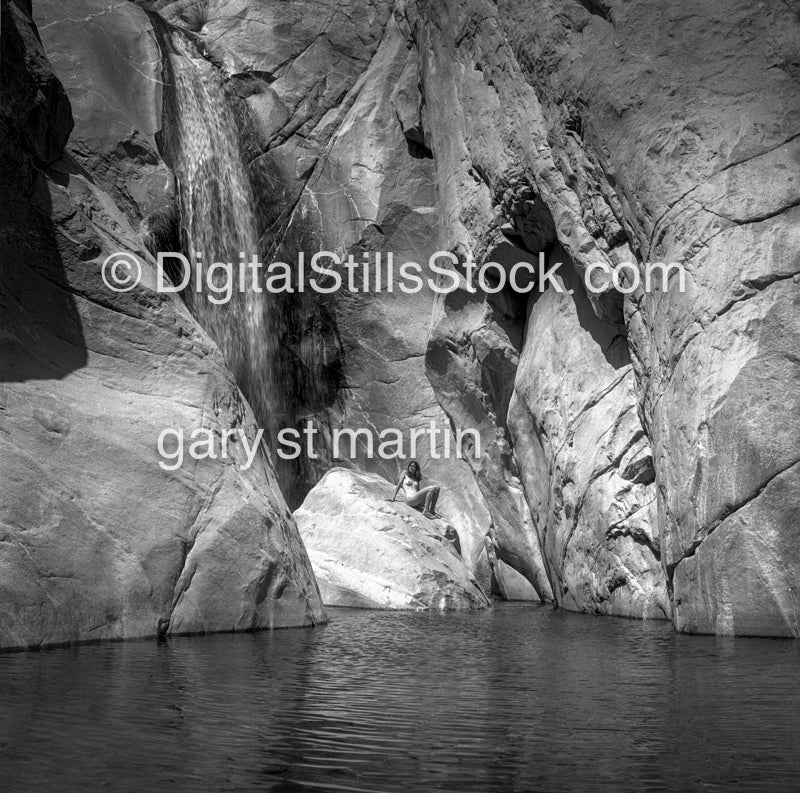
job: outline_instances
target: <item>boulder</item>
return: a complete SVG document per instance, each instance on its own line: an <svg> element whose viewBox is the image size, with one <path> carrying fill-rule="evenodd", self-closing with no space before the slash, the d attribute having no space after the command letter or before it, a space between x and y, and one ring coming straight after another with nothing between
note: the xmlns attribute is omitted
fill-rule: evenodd
<svg viewBox="0 0 800 793"><path fill-rule="evenodd" d="M540 599L532 584L521 574L498 558L493 571L497 590L503 600L514 601L539 602Z"/></svg>
<svg viewBox="0 0 800 793"><path fill-rule="evenodd" d="M531 583L526 577L498 558L497 553L496 537L492 536L485 537L485 551L480 560L479 569L479 577L488 579L485 589L495 595L509 601L529 601L540 602L541 598Z"/></svg>
<svg viewBox="0 0 800 793"><path fill-rule="evenodd" d="M443 519L427 519L418 511L399 501L390 502L395 487L378 475L333 467L310 492L294 516L311 560L325 605L385 609L432 610L480 609L490 605L487 597L478 585L457 549L457 533Z"/></svg>

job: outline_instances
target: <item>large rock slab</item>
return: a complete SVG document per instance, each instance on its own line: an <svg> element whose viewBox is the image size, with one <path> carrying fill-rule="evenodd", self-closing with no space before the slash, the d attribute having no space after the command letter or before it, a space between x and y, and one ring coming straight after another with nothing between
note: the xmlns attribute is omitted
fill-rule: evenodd
<svg viewBox="0 0 800 793"><path fill-rule="evenodd" d="M397 265L411 260L421 264L423 279L432 275L427 260L439 247L435 164L422 143L425 134L409 126L409 92L416 91L419 105L416 53L407 46L408 31L393 17L389 17L378 49L340 108L335 126L331 125L329 146L309 176L291 222L313 229L310 241L314 247L343 253L352 249L360 259L363 252L392 251ZM398 430L405 434L434 426L440 435L468 426L451 422L439 403L427 375L425 359L431 320L437 297L426 283L416 294L340 291L330 303L343 351L347 389L333 419L335 426ZM467 462L452 454L445 458L441 441L433 451L425 443L416 453L425 475L443 484L441 507L459 525L464 558L474 567L492 518ZM395 481L405 462L359 456L354 463L365 470ZM408 87L401 103L397 91Z"/></svg>
<svg viewBox="0 0 800 793"><path fill-rule="evenodd" d="M312 490L294 516L312 562L325 605L387 609L430 610L477 609L487 607L489 603L452 541L453 529L441 519L429 520L416 510L401 502L389 502L395 488L381 476L340 468L330 470Z"/></svg>
<svg viewBox="0 0 800 793"><path fill-rule="evenodd" d="M242 442L230 444L228 459L186 460L173 472L163 470L157 441L163 429L208 431L217 439L227 430L242 431L252 445L256 438L255 421L218 349L174 296L155 293L153 270L126 216L68 155L56 160L71 130L68 104L44 57L30 20L14 5L2 3L3 144L0 148L0 171L8 188L0 198L0 473L4 494L0 504L0 648L38 647L82 641L310 625L325 619L309 560L276 482L269 456L260 453L248 469ZM142 260L142 284L126 293L114 294L102 283L101 264L110 252L129 249Z"/></svg>
<svg viewBox="0 0 800 793"><path fill-rule="evenodd" d="M513 457L507 417L523 340L522 328L525 321L525 301L508 295L486 295L479 289L471 296L463 289L438 299L426 352L426 372L440 404L454 425L474 427L480 432L481 455L466 457L490 514L491 530L486 539L499 557L495 571L508 567L510 580L515 573L524 577L536 600L553 602L552 589L520 478L520 471ZM505 597L505 588L499 590Z"/></svg>
<svg viewBox="0 0 800 793"><path fill-rule="evenodd" d="M491 512L498 558L526 577L541 598L572 609L640 617L661 616L669 609L659 557L632 536L651 543L657 532L653 495L602 470L644 433L635 416L632 371L626 357L621 311L599 299L594 307L584 295L579 306L568 297L514 294L509 288L497 294L452 295L441 299L428 347L428 375L447 414L481 427L485 455L473 469ZM499 24L482 22L497 17L490 3L412 4L408 8L425 74L426 120L436 163L444 245L479 262L497 261L507 272L518 260L537 264L538 252L550 251L559 238L586 261L607 256L608 246L594 239L580 217L580 206L554 163L541 106L518 65ZM583 327L594 308L611 322L606 327L594 317L601 347ZM622 351L617 367L605 360L601 350L615 338ZM604 405L595 406L594 400L625 380ZM541 424L551 423L551 439L542 443ZM584 424L575 447L571 446L577 423ZM604 438L602 433L619 421L621 429ZM579 266L562 250L566 268ZM635 512L636 531L625 524ZM632 490L620 503L615 495Z"/></svg>
<svg viewBox="0 0 800 793"><path fill-rule="evenodd" d="M531 305L521 360L508 417L516 460L523 474L524 488L558 604L574 610L642 618L669 617L671 611L660 556L652 453L637 414L633 372L625 340L618 327L597 318L573 268L568 267L557 281L574 295L549 290ZM553 257L568 261L564 249L556 249Z"/></svg>

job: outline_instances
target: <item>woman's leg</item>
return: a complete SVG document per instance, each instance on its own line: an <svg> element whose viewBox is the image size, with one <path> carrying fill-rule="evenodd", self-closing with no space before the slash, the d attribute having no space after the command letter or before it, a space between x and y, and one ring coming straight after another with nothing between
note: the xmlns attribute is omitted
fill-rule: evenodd
<svg viewBox="0 0 800 793"><path fill-rule="evenodd" d="M432 513L435 513L435 508L437 503L440 490L440 486L436 485L425 488L428 492L426 498L425 507L425 511Z"/></svg>
<svg viewBox="0 0 800 793"><path fill-rule="evenodd" d="M430 492L435 486L429 486L420 490L411 497L407 498L406 503L415 508L427 503L427 498Z"/></svg>

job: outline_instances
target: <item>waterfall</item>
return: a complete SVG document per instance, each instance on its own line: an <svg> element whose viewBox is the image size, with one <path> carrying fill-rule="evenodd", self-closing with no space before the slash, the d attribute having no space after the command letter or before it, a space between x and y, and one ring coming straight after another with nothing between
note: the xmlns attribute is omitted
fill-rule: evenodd
<svg viewBox="0 0 800 793"><path fill-rule="evenodd" d="M207 289L198 294L192 287L198 276L204 284L213 262L232 262L238 276L240 251L248 261L255 254L267 265L272 260L295 262L299 251L311 250L315 241L301 228L291 226L287 202L273 175L259 161L246 165L239 126L247 111L229 96L219 70L201 55L192 41L179 31L164 24L157 14L150 15L165 58L164 130L160 147L176 178L180 226L180 247L193 264L192 281L182 294L195 318L217 343L274 450L278 432L284 427L302 428L309 419L323 431L314 444L321 455L313 460L304 455L288 461L272 455L282 492L292 508L299 505L311 485L319 479L329 461L326 439L330 423L329 408L339 400L344 384L341 346L330 307L311 293L272 294L238 290L238 277L230 303L221 306L211 302ZM261 184L257 196L252 185Z"/></svg>
<svg viewBox="0 0 800 793"><path fill-rule="evenodd" d="M239 291L240 251L247 261L259 254L255 199L242 154L234 110L226 95L222 80L215 67L199 55L192 44L180 32L171 32L170 64L172 76L171 116L174 166L180 210L182 246L193 264L192 280L184 295L194 315L219 346L261 425L274 442L281 419L280 390L276 381L276 359L269 313L270 294L256 292L251 288ZM215 262L231 262L234 268L234 290L230 301L223 305L213 303L206 288L199 294L191 290L197 275L205 285L209 267ZM225 274L218 273L214 283L221 285Z"/></svg>

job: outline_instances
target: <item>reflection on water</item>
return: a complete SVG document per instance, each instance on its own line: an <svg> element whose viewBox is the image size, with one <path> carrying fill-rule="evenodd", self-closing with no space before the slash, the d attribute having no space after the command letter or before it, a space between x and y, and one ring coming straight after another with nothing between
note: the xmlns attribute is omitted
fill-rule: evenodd
<svg viewBox="0 0 800 793"><path fill-rule="evenodd" d="M522 604L501 604L488 612L444 615L331 610L331 625L309 630L93 646L0 657L0 788L9 791L438 791L507 791L800 790L800 646L797 642L678 636L665 624L588 617Z"/></svg>

